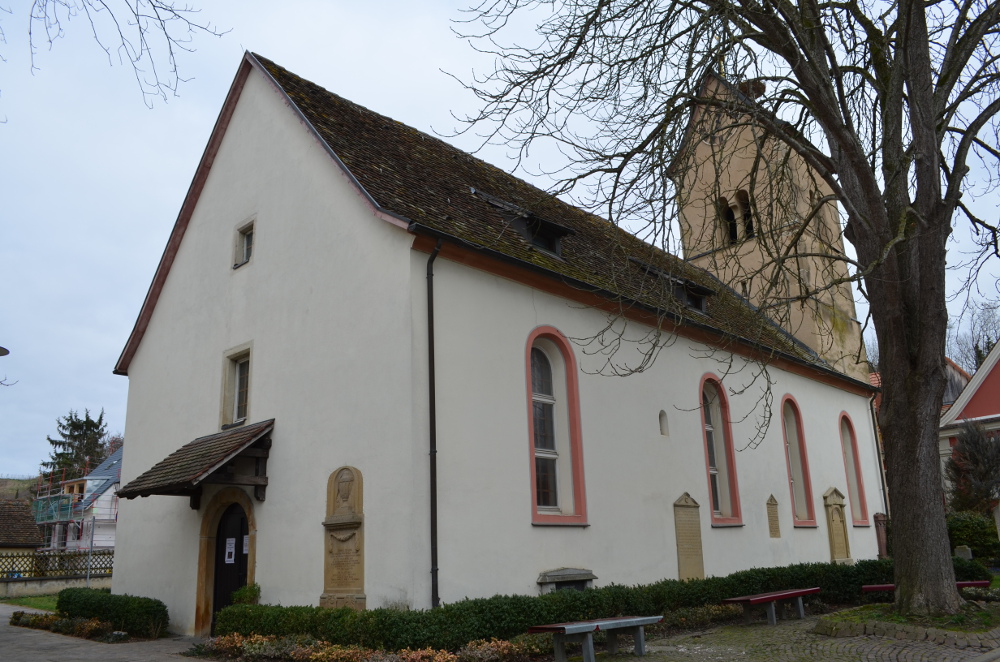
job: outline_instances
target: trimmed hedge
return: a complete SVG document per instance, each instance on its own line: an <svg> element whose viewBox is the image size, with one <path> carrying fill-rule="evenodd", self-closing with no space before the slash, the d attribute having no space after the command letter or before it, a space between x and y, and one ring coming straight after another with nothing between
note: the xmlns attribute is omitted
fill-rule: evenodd
<svg viewBox="0 0 1000 662"><path fill-rule="evenodd" d="M57 600L57 610L72 618L96 618L110 622L115 630L128 632L131 636L155 638L165 634L169 620L167 607L159 600L149 598L126 595L113 595L106 589L68 588L59 592Z"/></svg>
<svg viewBox="0 0 1000 662"><path fill-rule="evenodd" d="M993 518L976 512L963 511L948 514L947 519L948 533L952 549L960 545L965 545L969 546L975 559L979 559L985 562L990 562L1000 554L1000 540L998 536L997 527Z"/></svg>
<svg viewBox="0 0 1000 662"><path fill-rule="evenodd" d="M778 590L821 586L820 598L828 603L860 604L862 584L893 583L893 563L888 560L864 560L850 566L821 563L744 570L728 576L686 581L664 580L650 585L628 586L614 585L583 591L559 591L535 597L509 596L464 600L431 610L406 611L382 608L358 612L349 608L287 607L264 605L231 605L218 613L215 634L310 635L334 644L389 650L430 648L456 650L475 639L507 639L524 633L532 625L628 615L657 615L672 610L718 604L725 598ZM955 559L956 576L961 580L988 579L991 574L979 563Z"/></svg>

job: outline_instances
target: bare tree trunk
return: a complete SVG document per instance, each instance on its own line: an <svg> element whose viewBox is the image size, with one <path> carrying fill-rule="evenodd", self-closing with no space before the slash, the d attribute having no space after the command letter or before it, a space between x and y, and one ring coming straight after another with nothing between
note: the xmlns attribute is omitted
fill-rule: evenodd
<svg viewBox="0 0 1000 662"><path fill-rule="evenodd" d="M892 530L897 610L907 614L955 613L964 602L957 591L944 514L944 497L938 443L941 402L946 382L944 361L947 315L944 296L945 278L944 266L946 240L950 226L940 213L915 218L910 236L894 248L883 264L866 278L872 303L871 309L881 349L880 369L884 391L879 419L885 450L889 489L892 501L907 506L893 509Z"/></svg>

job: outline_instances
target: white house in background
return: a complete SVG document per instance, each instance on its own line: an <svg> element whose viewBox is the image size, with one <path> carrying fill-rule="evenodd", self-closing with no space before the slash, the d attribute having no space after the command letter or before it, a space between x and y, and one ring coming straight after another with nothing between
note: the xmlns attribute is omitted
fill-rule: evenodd
<svg viewBox="0 0 1000 662"><path fill-rule="evenodd" d="M83 498L73 507L77 528L75 541L68 535L66 548L70 550L103 549L111 549L115 547L119 499L117 493L120 482L121 466L123 450L119 448L86 476L86 484Z"/></svg>
<svg viewBox="0 0 1000 662"><path fill-rule="evenodd" d="M749 567L876 557L872 515L882 507L867 384L837 373L807 347L754 313L744 299L710 275L431 136L347 101L256 55L245 55L115 372L129 377L128 417L113 591L160 598L168 605L175 630L203 634L234 586L256 580L266 603L425 607L462 598L728 573ZM606 376L624 365L638 367L653 338L661 341L655 363L628 377ZM769 383L771 417L762 403Z"/></svg>
<svg viewBox="0 0 1000 662"><path fill-rule="evenodd" d="M37 496L31 506L37 523L44 533L45 549L73 551L114 548L118 509L117 491L120 481L122 449L118 448L92 471L78 478L45 485L40 478Z"/></svg>

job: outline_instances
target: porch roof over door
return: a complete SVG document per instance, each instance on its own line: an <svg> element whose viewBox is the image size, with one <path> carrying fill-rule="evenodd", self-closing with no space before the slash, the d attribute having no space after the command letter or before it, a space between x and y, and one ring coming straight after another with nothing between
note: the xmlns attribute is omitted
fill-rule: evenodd
<svg viewBox="0 0 1000 662"><path fill-rule="evenodd" d="M267 484L265 467L270 445L270 436L276 419L269 419L264 421L232 428L196 439L186 444L131 481L117 492L119 497L130 499L155 495L198 496L203 484L220 484L254 486L258 500L263 500L263 489ZM239 457L250 457L257 460L254 475L240 475L226 470L228 465Z"/></svg>

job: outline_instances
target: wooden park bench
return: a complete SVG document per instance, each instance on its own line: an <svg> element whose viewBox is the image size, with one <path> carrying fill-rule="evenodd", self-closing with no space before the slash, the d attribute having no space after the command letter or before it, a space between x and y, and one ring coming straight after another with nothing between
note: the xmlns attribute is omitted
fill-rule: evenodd
<svg viewBox="0 0 1000 662"><path fill-rule="evenodd" d="M957 581L956 585L958 589L967 588L988 588L991 584L990 580L974 580L970 581ZM892 592L896 589L894 584L877 584L873 585L862 585L862 592Z"/></svg>
<svg viewBox="0 0 1000 662"><path fill-rule="evenodd" d="M723 603L734 604L743 604L744 618L746 624L751 624L751 607L761 604L766 604L768 621L769 625L775 625L779 616L783 619L783 613L779 612L776 616L776 606L789 601L796 600L798 615L800 619L804 618L804 608L802 598L807 595L815 594L820 592L820 587L812 587L814 588L786 590L724 599Z"/></svg>
<svg viewBox="0 0 1000 662"><path fill-rule="evenodd" d="M610 654L616 655L618 651L618 634L631 634L634 638L634 654L640 656L645 654L644 626L662 621L663 616L652 616L648 617L623 617L534 626L527 631L532 634L543 633L553 633L555 662L566 662L565 643L570 642L582 642L584 662L595 662L593 634L599 631L608 633L607 649Z"/></svg>

